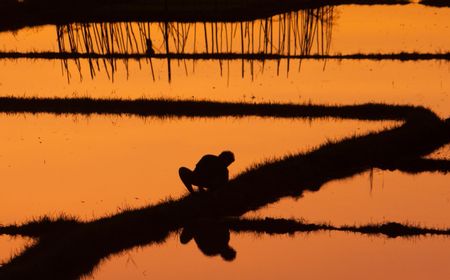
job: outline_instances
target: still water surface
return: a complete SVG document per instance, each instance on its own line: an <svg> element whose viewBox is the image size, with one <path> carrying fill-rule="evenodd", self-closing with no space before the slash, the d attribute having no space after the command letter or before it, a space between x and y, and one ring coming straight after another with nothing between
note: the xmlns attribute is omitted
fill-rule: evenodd
<svg viewBox="0 0 450 280"><path fill-rule="evenodd" d="M33 244L33 240L29 238L21 237L15 237L4 235L0 235L0 267L1 267L3 263L7 262L11 257L16 255L23 251L26 247L30 246Z"/></svg>
<svg viewBox="0 0 450 280"><path fill-rule="evenodd" d="M450 228L450 199L449 176L445 174L426 172L414 175L403 173L399 171L385 171L376 169L371 172L366 172L347 179L328 182L317 192L307 192L299 199L286 198L277 203L272 204L260 210L247 214L246 217L287 217L299 219L304 219L309 222L318 223L329 223L335 225L359 225L369 223L380 223L388 221L392 221L429 227Z"/></svg>
<svg viewBox="0 0 450 280"><path fill-rule="evenodd" d="M392 104L410 104L428 107L443 117L448 117L450 110L449 94L450 90L449 78L450 66L448 62L439 60L402 62L389 60L378 61L360 60L306 60L290 59L260 61L246 60L170 60L170 76L167 59L152 59L145 60L91 61L86 59L65 61L55 60L0 60L0 96L50 97L137 98L154 98L257 102L281 102L335 104L356 104L368 102L382 102ZM416 4L404 6L343 6L327 10L318 18L304 12L276 16L271 19L272 28L266 27L267 20L259 20L253 25L249 21L242 27L239 23L171 24L172 31L168 39L170 51L178 53L229 52L299 54L318 53L333 54L340 53L441 52L449 52L450 34L448 19L450 15L449 9L431 8ZM82 41L76 41L75 47L68 43L67 27L61 27L62 41L58 41L57 28L53 26L46 26L35 29L26 29L13 33L4 32L0 34L1 49L23 51L53 51L66 50L87 51ZM156 54L166 52L161 23L133 23L127 24L83 26L71 25L69 34L80 34L85 27L94 36L97 30L122 30L116 39L134 37L123 30L135 30L136 41L126 41L128 47L114 40L115 52L144 52L145 38L151 37ZM99 43L89 51L105 53L104 45ZM267 30L273 33L272 37L260 35ZM303 27L308 22L312 23L312 28Z"/></svg>
<svg viewBox="0 0 450 280"><path fill-rule="evenodd" d="M273 30L277 35L280 30L278 25L290 16L289 21L294 27L294 20L300 23L307 19L311 20L331 32L330 53L335 54L366 53L417 52L442 52L449 51L450 39L446 34L450 34L450 25L448 21L450 10L446 8L429 7L413 4L414 5L384 6L369 6L347 5L330 8L323 8L319 21L309 18L306 12L294 12L290 14L277 15L273 17ZM0 51L17 51L21 52L40 51L59 51L56 27L49 25L35 28L27 28L13 32L0 32ZM194 32L198 35L196 42L196 50L199 51L205 48L204 31L203 23L191 24L183 24L173 23L173 27L177 27L190 35L186 41L184 51L193 52ZM164 51L164 40L160 24L152 23L149 31L156 51ZM228 38L234 38L235 42L233 50L240 52L240 23L227 23ZM259 35L259 29L264 28L265 20L257 20L254 25L253 30L255 38ZM207 38L214 38L211 28L214 24L206 24ZM218 24L219 32L225 42L225 24ZM317 44L313 41L312 53L319 53ZM181 40L175 32L175 39L171 38L171 45L174 40ZM139 27L135 26L137 37L139 34ZM237 30L231 36L231 31ZM320 38L312 37L316 40L321 40ZM330 25L325 21L330 20ZM209 50L212 47L210 41Z"/></svg>
<svg viewBox="0 0 450 280"><path fill-rule="evenodd" d="M210 279L211 275L216 279L353 279L432 279L445 280L450 273L447 261L450 256L450 242L449 238L433 237L407 239L403 238L390 239L383 237L368 237L363 235L334 232L317 232L310 234L300 234L276 236L264 235L256 235L249 233L231 234L230 245L238 252L234 262L226 262L218 257L208 258L203 255L192 241L186 245L179 244L178 236L169 237L164 244L134 249L104 261L89 279L179 279L180 275L185 279Z"/></svg>
<svg viewBox="0 0 450 280"><path fill-rule="evenodd" d="M279 158L289 153L306 152L330 140L338 140L351 135L359 135L393 126L394 122L379 122L324 120L308 120L260 118L229 118L209 119L195 118L163 119L100 116L82 117L45 115L4 115L0 116L0 126L9 134L0 136L0 167L3 185L9 188L0 188L1 224L25 221L35 216L66 214L89 220L119 211L125 207L136 207L158 202L170 196L176 198L187 192L178 177L177 169L182 165L193 169L197 161L206 153L218 154L224 150L232 150L236 156L236 162L230 166L230 177L234 176L252 165L268 159Z"/></svg>
<svg viewBox="0 0 450 280"><path fill-rule="evenodd" d="M431 109L442 117L450 117L450 63L431 61L407 62L385 61L378 62L374 61L302 61L301 69L277 75L277 62L266 62L263 69L262 63L256 62L253 80L248 72L241 78L241 61L230 62L230 69L224 68L225 73L221 77L218 62L210 61L195 61L195 73L192 69L192 62L188 62L188 72L193 74L185 75L184 65L174 63L172 70L175 77L169 83L166 77L165 61L154 61L156 77L161 79L154 83L146 65L140 68L138 62L129 61L129 77L123 72L117 73L114 84L110 82L105 72L92 80L88 78L79 81L77 72L70 83L62 76L60 63L56 61L44 61L22 60L20 61L0 61L2 74L0 89L0 96L73 97L115 98L155 98L258 102L284 102L326 104L357 104L371 102L425 106ZM280 66L283 72L286 65L285 60ZM246 71L250 70L249 63L245 62ZM81 66L89 66L86 60ZM27 81L23 82L23 77L27 77ZM119 69L124 70L119 63Z"/></svg>
<svg viewBox="0 0 450 280"><path fill-rule="evenodd" d="M328 141L392 127L398 123L384 122L342 121L335 119L305 120L259 118L221 118L217 119L187 118L165 119L107 116L1 115L0 126L3 132L0 138L0 170L2 178L0 224L20 223L44 215L56 216L64 213L85 220L91 220L129 208L144 206L169 197L178 198L186 193L177 176L178 166L192 167L202 155L229 149L236 153L236 162L229 168L233 177L253 164L292 153L308 151ZM100 61L94 74L88 60L71 61L47 60L0 60L0 96L30 97L157 98L257 102L281 102L335 104L356 104L370 102L426 106L442 117L450 118L450 65L444 61L302 60L259 61L237 60L172 60L169 79L168 60L153 58L139 61ZM164 244L133 249L105 260L89 279L178 279L181 274L186 279L229 278L255 279L292 278L324 279L447 279L450 271L446 261L450 258L448 238L432 237L397 239L331 232L273 236L232 232L230 244L237 252L237 258L231 263L220 258L203 256L193 241L181 246L178 234L171 235ZM432 8L414 4L405 6L340 6L327 11L314 21L315 31L299 28L312 16L302 12L274 17L271 27L276 37L268 49L267 40L250 40L260 36L264 22L240 24L198 24L184 40L173 34L186 35L188 25L171 25L172 30L185 33L171 33L170 52L181 52L180 45L189 53L198 53L215 50L225 52L301 54L331 54L413 52L448 52L450 44L449 8ZM395 171L374 170L344 180L328 182L318 192L307 192L297 200L288 198L247 215L251 217L275 217L304 219L310 222L329 222L334 225L392 221L439 227L450 227L450 194L448 174L430 173L410 175ZM0 33L0 51L69 51L66 34L64 48L58 45L57 26L44 26L11 33ZM31 241L0 236L0 263ZM155 53L165 53L161 24L151 23L144 33L151 34ZM431 154L433 158L450 158L450 149L448 145ZM288 37L310 31L311 39L281 40L281 32ZM146 27L141 23L132 23L131 28ZM74 25L70 30L75 33L82 27ZM200 35L210 39L208 47ZM145 51L140 44L134 50Z"/></svg>

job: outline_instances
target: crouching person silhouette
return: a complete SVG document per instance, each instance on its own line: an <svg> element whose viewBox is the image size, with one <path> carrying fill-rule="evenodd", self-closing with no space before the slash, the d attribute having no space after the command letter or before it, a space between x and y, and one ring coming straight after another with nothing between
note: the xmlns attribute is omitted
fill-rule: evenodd
<svg viewBox="0 0 450 280"><path fill-rule="evenodd" d="M228 183L229 177L228 166L235 160L234 155L231 151L223 151L219 156L211 155L204 155L197 164L194 170L192 171L185 167L179 168L179 176L189 192L194 193L193 185L197 186L200 191L213 190L222 187Z"/></svg>

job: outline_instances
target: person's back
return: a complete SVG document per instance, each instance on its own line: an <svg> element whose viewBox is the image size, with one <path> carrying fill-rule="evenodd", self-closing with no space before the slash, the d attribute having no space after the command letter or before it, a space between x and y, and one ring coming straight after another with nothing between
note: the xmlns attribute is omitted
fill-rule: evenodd
<svg viewBox="0 0 450 280"><path fill-rule="evenodd" d="M204 155L196 165L194 172L196 179L195 185L208 189L213 189L225 184L228 182L228 171L227 166L218 156L212 155Z"/></svg>
<svg viewBox="0 0 450 280"><path fill-rule="evenodd" d="M194 192L192 185L195 185L199 187L199 189L215 189L225 185L228 181L229 177L229 173L227 168L234 160L234 154L229 151L223 151L219 156L211 155L206 155L202 157L196 165L194 171L189 170L188 168L182 167L179 170L179 174L181 179L187 188L190 192Z"/></svg>

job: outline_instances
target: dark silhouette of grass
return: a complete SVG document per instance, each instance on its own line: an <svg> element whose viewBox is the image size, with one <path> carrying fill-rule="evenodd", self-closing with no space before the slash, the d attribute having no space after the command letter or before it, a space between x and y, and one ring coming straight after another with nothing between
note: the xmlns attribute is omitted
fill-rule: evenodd
<svg viewBox="0 0 450 280"><path fill-rule="evenodd" d="M332 106L305 104L249 103L235 102L193 101L185 100L145 99L130 100L110 99L75 98L32 98L10 97L0 97L0 112L9 113L24 113L83 114L122 114L143 116L166 117L239 117L250 116L296 118L318 118L329 117L366 120L405 120L425 117L430 118L435 117L433 113L422 107L368 103L368 104L345 106Z"/></svg>
<svg viewBox="0 0 450 280"><path fill-rule="evenodd" d="M215 191L188 195L176 200L169 200L139 209L125 211L90 222L80 223L69 221L63 226L70 229L41 235L37 243L4 265L0 270L0 279L74 279L91 272L102 259L134 247L163 242L170 233L178 231L190 221L198 219L218 219L230 216L237 217L287 196L300 197L304 191L318 191L323 184L329 181L353 176L372 168L403 168L416 161L416 171L422 166L429 171L434 163L441 169L442 161L422 160L423 156L450 142L450 119L443 121L430 111L420 107L365 105L361 106L325 107L327 106L310 107L312 113L320 107L321 114L313 113L314 117L323 116L326 110L329 117L351 116L358 119L404 119L406 123L392 129L357 137L351 137L338 142L330 142L310 152L297 154L255 165L231 180L228 186ZM421 230L417 228L407 229L395 223L384 225L360 227L360 231L380 230L384 232L394 232L393 237L401 232L410 233ZM235 104L215 104L219 106L232 106L230 112L235 108ZM42 232L48 232L51 227L47 224ZM268 110L279 107L266 105ZM243 105L253 107L258 105Z"/></svg>
<svg viewBox="0 0 450 280"><path fill-rule="evenodd" d="M54 234L59 232L63 232L74 229L74 228L82 223L77 219L65 216L62 216L55 219L44 216L45 217L35 219L24 224L20 225L15 224L6 226L0 226L0 234L14 235L29 236L27 237L38 238L45 235Z"/></svg>
<svg viewBox="0 0 450 280"><path fill-rule="evenodd" d="M229 240L229 232L277 235L301 233L309 233L321 231L335 231L357 233L368 235L383 235L390 238L405 237L415 237L427 235L433 235L450 236L450 229L429 228L394 222L388 222L355 226L335 226L328 224L323 224L308 223L300 220L267 218L261 219L248 219L229 217L224 218L200 219L189 223L185 225L180 235L180 242L184 244L188 242L190 238L187 236L192 234L198 244L200 250L207 256L214 256L225 250L221 248L230 248L228 244ZM55 238L79 227L84 223L65 217L54 219L45 218L37 219L22 225L16 225L0 228L0 234L18 235L39 238L42 240ZM235 249L231 249L233 253L231 258L224 258L227 260L233 260L236 255ZM166 238L156 241L164 242Z"/></svg>
<svg viewBox="0 0 450 280"><path fill-rule="evenodd" d="M319 59L346 60L394 60L407 61L430 60L450 60L450 52L444 53L418 53L414 52L386 53L374 53L364 54L360 53L352 54L319 54L297 55L292 55L261 53L170 53L161 53L149 55L144 53L111 53L107 54L93 53L61 52L29 52L25 53L17 52L0 52L0 59L18 59L22 58L35 59L59 60L78 59L107 59L130 60L141 60L151 58L159 59L202 60L243 60L241 59L263 61L263 60L298 59L303 60L308 59L315 60Z"/></svg>
<svg viewBox="0 0 450 280"><path fill-rule="evenodd" d="M176 53L187 53L194 59L209 57L208 53L220 53L219 57L226 57L228 53L233 53L233 46L239 46L234 52L257 54L263 58L263 54L296 55L308 55L314 47L321 54L329 53L334 15L334 7L327 6L278 14L274 16L251 21L229 22L143 22L131 23L127 22L99 23L74 23L56 26L56 33L59 53L66 54L92 54L97 57L104 57L96 59L88 58L90 74L93 79L96 72L105 71L110 79L114 81L117 59L105 58L109 56L113 57L117 54L132 54L121 57L133 57L139 59L145 58L146 62L150 64L153 80L154 76L152 57L167 59L167 69L169 82L171 78L171 58ZM153 48L152 38L160 36L164 39L157 51ZM67 59L63 59L64 68L69 80L70 71ZM74 57L74 61L81 76L81 67L79 59ZM191 40L194 47L192 51L188 51L184 48L189 45ZM198 36L197 28L203 28L202 36ZM122 59L123 64L128 65L128 59ZM280 30L279 26L291 26ZM201 40L205 43L200 45L196 43ZM253 40L257 36L263 40ZM222 69L222 60L219 64Z"/></svg>
<svg viewBox="0 0 450 280"><path fill-rule="evenodd" d="M395 165L390 165L388 162L379 167L386 170L399 170L406 173L410 173L415 174L415 173L428 171L433 172L439 172L446 173L450 171L450 160L432 159L426 159L420 158L418 159L399 162L396 162Z"/></svg>
<svg viewBox="0 0 450 280"><path fill-rule="evenodd" d="M438 7L450 7L450 2L446 0L421 0L420 3L420 4L429 6Z"/></svg>
<svg viewBox="0 0 450 280"><path fill-rule="evenodd" d="M53 0L26 0L22 3L6 0L0 4L0 30L13 30L28 26L48 24L65 24L75 22L117 22L124 21L128 22L135 21L181 21L185 22L206 21L244 21L262 18L285 12L335 5L352 4L368 5L383 4L394 5L411 3L405 0L328 0L324 1L306 0L290 0L286 1L270 0L237 0L217 1L197 0L192 2L180 0L125 1L115 0L98 0L94 1L82 0L61 1Z"/></svg>
<svg viewBox="0 0 450 280"><path fill-rule="evenodd" d="M391 238L416 236L425 235L450 235L450 229L445 229L431 228L393 222L388 222L355 226L344 225L342 226L334 226L329 224L319 223L308 223L304 221L291 219L273 218L253 219L229 217L215 219L210 221L219 221L223 223L233 232L244 232L274 234L292 234L298 232L333 231L339 231L372 235L384 235ZM4 227L0 227L0 234L7 234L13 236L17 235L38 238L48 235L60 234L74 229L86 223L77 220L64 217L53 219L46 217L41 218L21 225L12 225Z"/></svg>
<svg viewBox="0 0 450 280"><path fill-rule="evenodd" d="M258 219L238 219L230 218L223 221L227 224L231 231L240 232L247 232L273 234L291 234L299 232L332 231L339 231L355 233L360 233L370 235L384 235L391 238L400 237L406 237L426 235L450 235L450 229L440 229L423 227L398 223L396 222L389 222L356 226L350 226L346 225L342 226L335 226L327 224L320 224L308 223L301 221L289 219L276 219L272 218Z"/></svg>

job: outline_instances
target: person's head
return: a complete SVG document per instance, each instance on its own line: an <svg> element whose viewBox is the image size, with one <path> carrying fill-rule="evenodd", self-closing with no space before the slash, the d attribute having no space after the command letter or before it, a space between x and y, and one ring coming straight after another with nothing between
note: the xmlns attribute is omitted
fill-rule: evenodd
<svg viewBox="0 0 450 280"><path fill-rule="evenodd" d="M220 159L228 166L235 161L235 159L234 154L230 151L223 151L219 156Z"/></svg>
<svg viewBox="0 0 450 280"><path fill-rule="evenodd" d="M236 252L232 247L228 246L224 248L220 254L223 260L228 261L233 261L236 257Z"/></svg>

